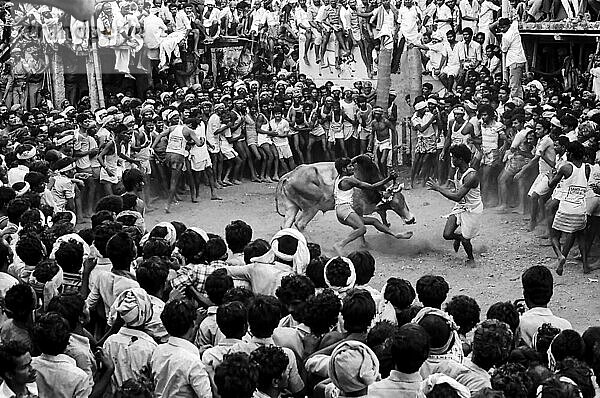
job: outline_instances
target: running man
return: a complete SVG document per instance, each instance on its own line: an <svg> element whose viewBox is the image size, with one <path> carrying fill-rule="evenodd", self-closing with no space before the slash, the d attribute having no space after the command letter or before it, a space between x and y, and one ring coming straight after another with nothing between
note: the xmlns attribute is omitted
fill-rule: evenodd
<svg viewBox="0 0 600 398"><path fill-rule="evenodd" d="M457 170L454 178L455 190L450 190L441 186L437 180L430 178L427 182L427 188L438 192L448 199L457 202L447 220L443 234L445 240L454 240L453 249L458 253L461 243L467 255L466 265L475 266L471 239L478 234L483 206L480 189L480 182L477 171L469 166L472 154L469 148L463 144L451 146L450 151L452 166ZM461 233L456 232L460 225Z"/></svg>
<svg viewBox="0 0 600 398"><path fill-rule="evenodd" d="M379 220L373 217L362 216L356 213L353 208L353 196L355 188L370 190L380 190L384 188L387 183L395 179L396 175L393 173L384 179L374 184L370 184L359 180L353 176L354 170L354 165L351 159L347 158L340 158L335 161L335 166L338 176L334 183L334 195L336 215L339 222L344 225L351 227L353 230L346 239L333 245L336 251L341 257L343 248L348 244L356 239L361 238L363 245L366 245L365 236L367 230L365 225L371 225L381 232L385 233L399 239L409 239L414 234L411 231L395 234Z"/></svg>

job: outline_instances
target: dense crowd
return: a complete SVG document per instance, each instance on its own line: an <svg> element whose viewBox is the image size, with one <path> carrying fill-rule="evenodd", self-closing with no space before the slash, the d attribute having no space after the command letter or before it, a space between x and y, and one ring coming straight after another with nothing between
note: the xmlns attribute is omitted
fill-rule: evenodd
<svg viewBox="0 0 600 398"><path fill-rule="evenodd" d="M2 300L0 331L0 393L4 397L189 397L258 398L286 396L335 397L515 397L595 397L600 329L592 326L581 335L573 329L569 321L553 314L548 305L553 295L553 273L543 266L533 266L522 274L523 301L494 303L483 315L475 299L462 294L449 298L450 287L441 275L424 275L413 284L396 276L388 279L381 290L370 285L377 265L368 251L354 251L346 257L325 258L318 244L310 243L296 229L282 229L268 241L254 237L252 227L240 220L232 221L221 236L178 222L162 222L147 230L136 207L143 203L134 193L108 196L98 203L90 228L75 232L75 214L59 211L48 220L36 206L33 193L26 194L23 186L0 188L2 211L7 213L6 229L14 229L0 247L0 292Z"/></svg>

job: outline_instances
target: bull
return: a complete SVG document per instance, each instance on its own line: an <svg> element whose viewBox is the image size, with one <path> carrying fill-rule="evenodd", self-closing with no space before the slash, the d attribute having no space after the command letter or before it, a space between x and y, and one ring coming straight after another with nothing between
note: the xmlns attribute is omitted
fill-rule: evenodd
<svg viewBox="0 0 600 398"><path fill-rule="evenodd" d="M283 228L295 227L302 232L319 211L324 213L335 209L334 196L334 184L338 175L333 162L320 162L307 165L301 165L283 176L278 183L276 193L276 210L280 215L285 217ZM403 185L395 182L389 185L384 192L371 191L359 189L354 189L353 204L354 211L361 216L376 213L380 215L383 223L389 226L387 219L387 211L391 210L400 216L406 224L415 224L415 218L410 211L402 192ZM357 179L370 183L376 183L382 179L377 167L368 155L359 155L353 159L355 167L354 175ZM285 213L281 213L281 207L285 208Z"/></svg>

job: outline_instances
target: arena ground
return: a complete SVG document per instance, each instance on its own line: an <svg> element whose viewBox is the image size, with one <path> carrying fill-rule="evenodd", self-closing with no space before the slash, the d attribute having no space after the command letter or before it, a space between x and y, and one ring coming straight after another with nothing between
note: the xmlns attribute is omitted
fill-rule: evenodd
<svg viewBox="0 0 600 398"><path fill-rule="evenodd" d="M525 231L526 222L517 214L499 215L485 210L481 235L473 241L477 266L471 269L463 265L464 252L454 253L451 243L443 240L444 215L448 214L453 204L436 193L420 188L405 192L406 199L417 221L416 225L406 226L397 215L388 212L393 231L413 230L415 235L409 240L397 240L371 229L366 236L369 247L376 260L376 272L371 284L379 289L388 277L395 276L410 280L414 284L419 277L428 273L443 275L451 286L449 296L464 294L474 297L482 307L483 317L489 305L497 301L515 300L522 297L520 278L522 272L529 266L538 264L547 266L554 270L556 261L551 247L539 245L544 241ZM276 213L274 204L275 184L244 183L218 192L225 200L217 202L209 200L208 189L203 191L200 204L192 204L189 200L173 206L171 214L165 214L162 208L147 214L147 225L153 225L157 222L178 220L224 236L224 226L232 220L241 219L253 226L255 238L269 239L281 226L283 218ZM600 324L600 270L584 276L580 262L570 258L565 268L564 276L560 277L555 274L555 293L550 306L555 313L570 320L578 331L582 331L589 326ZM350 230L337 222L334 212L317 215L307 228L307 240L321 244L324 254L333 255L332 245ZM358 243L348 246L349 251L359 249Z"/></svg>

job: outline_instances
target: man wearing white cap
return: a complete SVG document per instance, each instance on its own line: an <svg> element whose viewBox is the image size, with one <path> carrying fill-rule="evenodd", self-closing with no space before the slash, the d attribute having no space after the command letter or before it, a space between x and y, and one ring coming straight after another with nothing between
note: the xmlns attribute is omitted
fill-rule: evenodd
<svg viewBox="0 0 600 398"><path fill-rule="evenodd" d="M19 145L16 150L17 158L17 166L9 169L7 174L8 180L8 185L11 186L17 182L23 182L25 176L29 171L29 164L36 154L36 148L29 144Z"/></svg>

